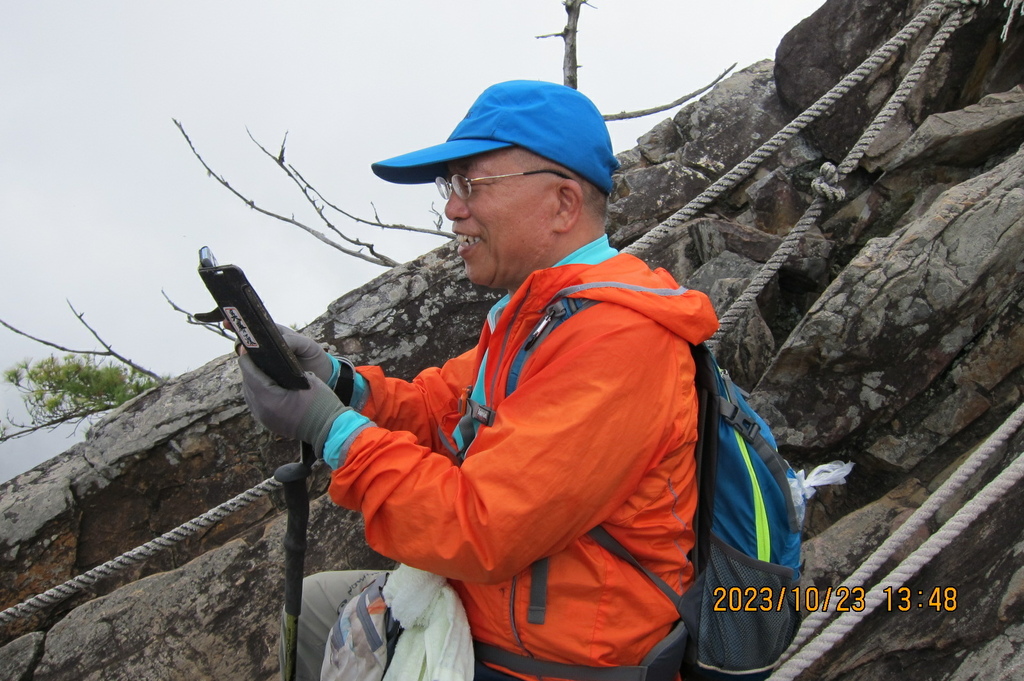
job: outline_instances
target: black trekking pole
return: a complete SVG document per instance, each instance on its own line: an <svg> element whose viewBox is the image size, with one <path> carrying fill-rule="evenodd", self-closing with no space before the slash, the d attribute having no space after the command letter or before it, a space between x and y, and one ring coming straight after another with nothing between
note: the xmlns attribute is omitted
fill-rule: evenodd
<svg viewBox="0 0 1024 681"><path fill-rule="evenodd" d="M274 473L275 479L282 484L287 508L287 526L283 543L285 556L284 620L283 639L284 658L281 671L282 681L294 681L296 677L298 632L298 619L301 612L302 588L309 508L309 498L307 483L315 457L312 446L302 441L300 451L300 461L282 465Z"/></svg>

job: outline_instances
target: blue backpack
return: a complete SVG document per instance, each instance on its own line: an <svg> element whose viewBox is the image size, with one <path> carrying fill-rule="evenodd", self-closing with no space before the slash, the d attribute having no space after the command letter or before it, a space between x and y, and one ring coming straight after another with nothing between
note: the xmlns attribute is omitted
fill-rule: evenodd
<svg viewBox="0 0 1024 681"><path fill-rule="evenodd" d="M803 495L789 483L797 477L779 453L768 426L750 406L705 345L693 346L700 411L696 452L698 488L698 503L695 521L696 542L691 556L697 580L682 597L682 617L690 634L686 658L686 679L739 679L753 681L767 678L799 629L800 618L793 586L799 576Z"/></svg>
<svg viewBox="0 0 1024 681"><path fill-rule="evenodd" d="M797 477L780 454L767 424L747 403L743 394L719 365L705 344L692 346L699 406L698 440L696 448L698 500L694 523L696 539L690 558L695 570L695 583L680 597L664 580L643 566L600 525L588 533L597 543L637 568L666 594L680 614L680 621L667 638L654 649L640 667L614 668L624 673L613 678L656 681L672 679L679 670L687 681L706 680L759 681L768 677L801 624L793 586L799 576L803 496L790 485ZM551 304L514 359L507 383L507 394L515 390L523 364L535 348L556 326L598 301L564 298ZM485 646L477 656L523 672L567 678L592 678L597 669L523 659ZM533 584L545 584L546 558L533 566ZM531 603L531 612L543 613L543 590L537 589L537 603Z"/></svg>

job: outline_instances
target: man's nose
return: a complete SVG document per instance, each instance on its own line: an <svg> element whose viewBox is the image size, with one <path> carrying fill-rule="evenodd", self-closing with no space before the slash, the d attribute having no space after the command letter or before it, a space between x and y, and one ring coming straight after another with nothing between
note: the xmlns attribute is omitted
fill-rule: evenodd
<svg viewBox="0 0 1024 681"><path fill-rule="evenodd" d="M468 217L468 209L467 202L459 197L453 191L446 202L444 213L449 220L454 221Z"/></svg>

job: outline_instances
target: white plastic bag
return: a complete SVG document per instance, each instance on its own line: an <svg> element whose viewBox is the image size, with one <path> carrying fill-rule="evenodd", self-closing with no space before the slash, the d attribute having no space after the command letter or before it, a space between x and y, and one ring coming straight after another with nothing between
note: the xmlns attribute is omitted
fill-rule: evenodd
<svg viewBox="0 0 1024 681"><path fill-rule="evenodd" d="M804 520L806 500L810 499L815 493L815 487L838 484L844 484L847 476L851 472L854 465L853 462L834 461L829 463L817 466L808 473L802 471L795 471L795 477L788 477L791 495L793 497L799 523L802 526Z"/></svg>
<svg viewBox="0 0 1024 681"><path fill-rule="evenodd" d="M819 465L806 474L800 470L796 474L804 499L809 499L814 495L816 487L829 485L844 484L848 475L854 466L853 462L843 462L838 460L825 464Z"/></svg>

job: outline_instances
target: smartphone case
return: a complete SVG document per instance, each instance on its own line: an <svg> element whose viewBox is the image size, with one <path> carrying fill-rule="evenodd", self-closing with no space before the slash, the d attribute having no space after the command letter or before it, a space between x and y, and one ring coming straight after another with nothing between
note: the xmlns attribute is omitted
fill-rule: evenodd
<svg viewBox="0 0 1024 681"><path fill-rule="evenodd" d="M290 389L308 389L309 384L294 354L286 344L280 332L268 313L263 303L239 267L232 265L207 266L200 266L198 271L206 286L216 301L225 320L230 323L238 338L259 368L281 386Z"/></svg>

